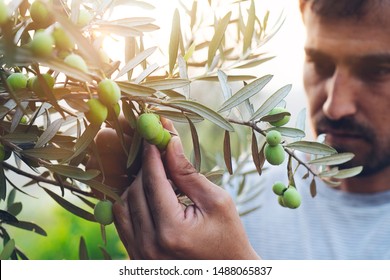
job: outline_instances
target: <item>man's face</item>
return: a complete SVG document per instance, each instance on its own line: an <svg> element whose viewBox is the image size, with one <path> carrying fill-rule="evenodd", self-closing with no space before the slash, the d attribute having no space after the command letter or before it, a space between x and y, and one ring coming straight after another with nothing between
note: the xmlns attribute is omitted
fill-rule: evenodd
<svg viewBox="0 0 390 280"><path fill-rule="evenodd" d="M313 128L316 134L326 134L326 142L341 152L351 152L355 154L355 158L345 167L364 165L364 174L372 174L390 165L390 18L390 5L385 5L379 9L368 14L359 20L353 18L345 19L330 19L322 18L311 11L309 6L303 9L303 17L307 32L307 41L305 46L306 56L304 68L304 83L308 99L311 119Z"/></svg>

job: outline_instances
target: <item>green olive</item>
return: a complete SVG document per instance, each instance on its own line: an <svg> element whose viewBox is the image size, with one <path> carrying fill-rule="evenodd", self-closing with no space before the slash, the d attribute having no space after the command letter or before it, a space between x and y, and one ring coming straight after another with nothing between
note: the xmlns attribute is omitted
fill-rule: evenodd
<svg viewBox="0 0 390 280"><path fill-rule="evenodd" d="M89 99L87 102L87 107L88 105L89 109L85 114L86 117L89 122L96 125L100 125L106 120L108 115L108 108L97 99Z"/></svg>
<svg viewBox="0 0 390 280"><path fill-rule="evenodd" d="M93 17L91 13L88 11L84 9L80 9L79 11L79 15L77 21L77 25L81 27L83 27L89 24L91 21Z"/></svg>
<svg viewBox="0 0 390 280"><path fill-rule="evenodd" d="M40 82L40 81L37 76L35 76L31 78L31 88L38 96L42 98L45 96L45 92L43 87ZM50 74L46 73L45 73L41 74L50 90L51 89L54 87L55 81L53 77Z"/></svg>
<svg viewBox="0 0 390 280"><path fill-rule="evenodd" d="M72 53L65 57L64 62L68 65L72 67L80 70L84 72L88 72L88 67L86 63L82 57L76 54L74 54Z"/></svg>
<svg viewBox="0 0 390 280"><path fill-rule="evenodd" d="M283 163L285 159L285 152L282 145L281 144L275 145L277 146L272 146L267 143L264 149L264 154L267 161L272 165L279 165Z"/></svg>
<svg viewBox="0 0 390 280"><path fill-rule="evenodd" d="M9 17L8 12L8 8L6 4L5 5L4 0L0 0L0 26L6 23L7 22Z"/></svg>
<svg viewBox="0 0 390 280"><path fill-rule="evenodd" d="M287 188L285 184L281 182L275 182L272 188L273 192L277 195L283 195L284 192Z"/></svg>
<svg viewBox="0 0 390 280"><path fill-rule="evenodd" d="M43 31L36 31L33 38L31 42L31 49L34 55L41 56L49 56L52 52L53 50L54 40L51 34L49 34Z"/></svg>
<svg viewBox="0 0 390 280"><path fill-rule="evenodd" d="M165 150L171 138L171 135L169 131L165 129L163 131L163 137L161 141L157 144L157 146L161 152L162 151Z"/></svg>
<svg viewBox="0 0 390 280"><path fill-rule="evenodd" d="M144 113L139 116L137 120L137 129L141 136L147 140L147 141L151 141L156 138L160 136L162 131L163 131L163 127L157 115L156 115L152 113Z"/></svg>
<svg viewBox="0 0 390 280"><path fill-rule="evenodd" d="M276 127L279 127L284 125L288 123L290 119L290 115L285 115L284 117L279 120L271 122L269 123L272 125ZM275 107L270 111L268 115L273 115L283 113L289 113L285 108L281 107Z"/></svg>
<svg viewBox="0 0 390 280"><path fill-rule="evenodd" d="M67 34L64 29L60 27L56 27L53 32L52 35L54 39L55 43L55 45L59 50L68 51L73 49L74 47L74 43Z"/></svg>
<svg viewBox="0 0 390 280"><path fill-rule="evenodd" d="M23 89L27 87L27 82L28 78L22 73L13 73L7 78L7 82L11 89L15 91L18 90Z"/></svg>
<svg viewBox="0 0 390 280"><path fill-rule="evenodd" d="M112 211L113 204L111 201L107 200L102 200L97 202L94 208L94 214L96 221L103 225L108 225L112 223L113 221L113 209Z"/></svg>
<svg viewBox="0 0 390 280"><path fill-rule="evenodd" d="M31 4L30 11L30 15L32 20L41 28L45 28L54 22L53 18L48 9L46 4L42 1L36 0Z"/></svg>
<svg viewBox="0 0 390 280"><path fill-rule="evenodd" d="M102 103L108 105L112 105L117 104L121 97L121 90L117 83L114 81L110 79L104 79L98 83L98 90L97 88L99 98Z"/></svg>
<svg viewBox="0 0 390 280"><path fill-rule="evenodd" d="M289 208L294 209L299 207L301 203L301 196L300 194L295 187L291 186L290 185L287 189L283 194L283 201L285 206Z"/></svg>
<svg viewBox="0 0 390 280"><path fill-rule="evenodd" d="M281 143L281 139L282 139L281 133L275 130L270 130L266 135L266 140L269 145L274 146L275 146Z"/></svg>

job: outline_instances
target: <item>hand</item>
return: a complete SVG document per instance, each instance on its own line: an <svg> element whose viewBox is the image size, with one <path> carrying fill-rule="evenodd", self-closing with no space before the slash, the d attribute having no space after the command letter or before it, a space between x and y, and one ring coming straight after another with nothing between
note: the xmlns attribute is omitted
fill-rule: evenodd
<svg viewBox="0 0 390 280"><path fill-rule="evenodd" d="M99 131L95 139L98 155L94 154L93 153L86 166L87 169L96 169L101 170L101 174L96 178L112 188L116 192L121 195L134 179L140 168L141 163L139 157L129 169L126 168L127 162L127 157L126 153L129 149L133 135L133 131L130 126L124 118L119 118L119 124L123 132L123 143L125 147L123 147L119 137L115 129L111 127L104 128ZM104 198L102 194L94 190L94 195L101 199Z"/></svg>
<svg viewBox="0 0 390 280"><path fill-rule="evenodd" d="M168 145L164 157L164 163L159 151L154 145L144 144L142 168L134 181L122 196L123 203L118 202L114 204L115 225L131 259L255 259L259 258L250 245L232 199L226 191L207 180L204 176L198 173L185 157L179 137L174 136ZM186 207L179 202L172 187L171 182L192 200L193 204Z"/></svg>

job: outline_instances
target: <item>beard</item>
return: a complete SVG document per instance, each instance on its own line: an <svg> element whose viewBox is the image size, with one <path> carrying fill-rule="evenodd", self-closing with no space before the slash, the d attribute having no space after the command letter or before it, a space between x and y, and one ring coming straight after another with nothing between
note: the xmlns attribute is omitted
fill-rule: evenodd
<svg viewBox="0 0 390 280"><path fill-rule="evenodd" d="M351 141L337 141L333 142L332 140L327 141L327 137L325 135L325 143L333 147L339 153L344 153L346 152L355 154L355 156L352 160L338 166L340 169L349 168L357 166L363 166L363 171L358 176L360 177L369 176L381 171L390 165L390 139L378 136L379 131L368 124L357 122L355 118L351 117L346 117L336 121L328 119L324 115L314 120L315 131L317 135L330 133L341 134L353 140Z"/></svg>

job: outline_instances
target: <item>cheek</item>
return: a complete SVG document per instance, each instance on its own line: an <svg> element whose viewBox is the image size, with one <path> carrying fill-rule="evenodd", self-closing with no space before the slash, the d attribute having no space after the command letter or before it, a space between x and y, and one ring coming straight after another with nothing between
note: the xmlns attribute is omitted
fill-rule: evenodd
<svg viewBox="0 0 390 280"><path fill-rule="evenodd" d="M316 76L313 71L309 66L305 65L304 69L303 78L304 86L307 99L308 108L311 117L318 114L322 111L322 107L326 100L325 81L319 80Z"/></svg>

